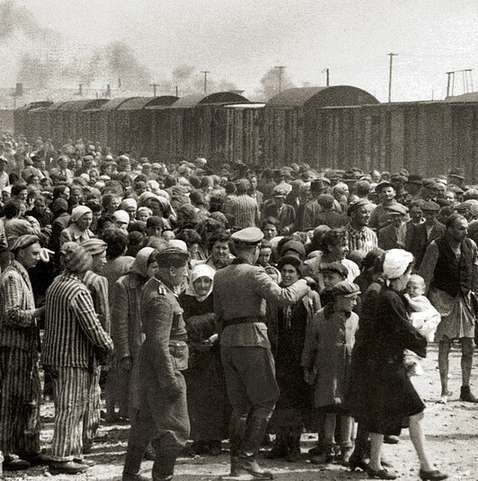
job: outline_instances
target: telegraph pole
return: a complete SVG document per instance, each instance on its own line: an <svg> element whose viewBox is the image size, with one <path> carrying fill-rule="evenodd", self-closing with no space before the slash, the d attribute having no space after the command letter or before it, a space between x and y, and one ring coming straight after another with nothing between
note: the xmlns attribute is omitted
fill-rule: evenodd
<svg viewBox="0 0 478 481"><path fill-rule="evenodd" d="M201 71L201 72L204 76L204 94L207 95L207 77L210 72L211 71Z"/></svg>
<svg viewBox="0 0 478 481"><path fill-rule="evenodd" d="M388 95L388 103L391 103L391 98L392 80L393 62L393 58L394 56L398 56L398 54L394 53L390 52L392 53L388 53L389 58L390 56L389 65L389 76Z"/></svg>
<svg viewBox="0 0 478 481"><path fill-rule="evenodd" d="M153 96L156 97L157 97L157 89L159 86L159 84L155 83L153 83L149 85L153 87Z"/></svg>
<svg viewBox="0 0 478 481"><path fill-rule="evenodd" d="M331 69L327 68L323 70L321 72L326 74L326 86L330 86L330 70Z"/></svg>
<svg viewBox="0 0 478 481"><path fill-rule="evenodd" d="M176 85L175 90L176 97L179 97L179 90L178 85Z"/></svg>
<svg viewBox="0 0 478 481"><path fill-rule="evenodd" d="M282 80L284 69L285 71L286 66L275 66L274 68L278 70L278 90L280 94L282 91Z"/></svg>

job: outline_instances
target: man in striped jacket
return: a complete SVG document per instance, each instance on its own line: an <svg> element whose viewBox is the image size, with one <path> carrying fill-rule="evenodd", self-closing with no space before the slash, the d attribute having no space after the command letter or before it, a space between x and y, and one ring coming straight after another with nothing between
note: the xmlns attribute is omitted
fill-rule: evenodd
<svg viewBox="0 0 478 481"><path fill-rule="evenodd" d="M31 235L24 235L17 238L11 248L15 258L5 270L0 281L0 445L0 449L5 455L4 469L9 470L25 469L38 458L40 447L39 443L40 421L40 388L38 359L39 355L39 330L36 322L42 314L44 308L36 308L29 276L27 270L34 267L40 259L40 245L38 237Z"/></svg>
<svg viewBox="0 0 478 481"><path fill-rule="evenodd" d="M82 280L92 263L91 255L81 246L72 242L67 242L62 247L64 272L55 279L47 292L45 311L45 333L42 357L43 365L49 370L53 380L55 407L54 430L51 452L52 463L50 467L50 472L73 474L86 471L89 466L83 462L82 454L83 446L83 420L87 413L91 386L95 379L95 367L105 355L109 354L113 348L113 342L102 326L95 311L91 295Z"/></svg>

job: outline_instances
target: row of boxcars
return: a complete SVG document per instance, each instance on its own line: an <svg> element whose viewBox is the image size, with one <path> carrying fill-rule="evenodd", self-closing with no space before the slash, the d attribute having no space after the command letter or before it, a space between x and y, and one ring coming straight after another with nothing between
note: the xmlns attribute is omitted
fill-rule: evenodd
<svg viewBox="0 0 478 481"><path fill-rule="evenodd" d="M125 152L159 161L175 161L202 156L217 162L232 162L240 160L251 165L276 166L305 161L314 167L346 168L353 165L368 170L373 169L396 171L402 167L426 175L443 173L453 166L463 166L469 178L478 179L478 98L474 95L451 98L445 101L380 104L375 97L361 89L349 86L289 88L263 104L253 103L236 92L220 92L207 95L193 95L180 98L169 96L82 100L57 103L34 102L16 110L14 116L15 132L25 134L29 138L50 138L58 145L80 138L99 142L112 148L114 152Z"/></svg>

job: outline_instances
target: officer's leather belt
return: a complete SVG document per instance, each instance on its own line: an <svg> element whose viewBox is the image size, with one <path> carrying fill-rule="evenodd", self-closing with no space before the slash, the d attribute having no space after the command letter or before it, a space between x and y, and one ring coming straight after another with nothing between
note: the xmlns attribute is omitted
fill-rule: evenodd
<svg viewBox="0 0 478 481"><path fill-rule="evenodd" d="M233 325L244 324L250 323L265 322L263 317L237 317L239 318L235 318L227 320L223 320L223 329L226 327Z"/></svg>

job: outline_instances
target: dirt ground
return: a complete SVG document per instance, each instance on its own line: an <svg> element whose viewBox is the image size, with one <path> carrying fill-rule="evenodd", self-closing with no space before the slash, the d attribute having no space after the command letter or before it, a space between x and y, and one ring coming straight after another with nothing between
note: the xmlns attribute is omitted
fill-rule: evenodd
<svg viewBox="0 0 478 481"><path fill-rule="evenodd" d="M418 378L414 378L416 387L427 405L425 420L425 429L430 456L439 468L447 472L453 481L478 480L478 404L469 404L458 401L461 379L459 346L455 347L450 358L450 378L449 387L454 393L447 406L436 403L441 392L437 367L437 348L433 344L429 350L428 358L422 364L426 373ZM101 439L96 442L91 454L86 457L98 463L85 474L75 476L55 475L55 481L120 480L127 441L128 426L103 426L98 434ZM303 462L291 464L284 461L269 461L264 459L261 464L271 469L278 480L304 481L368 479L367 474L360 472L352 473L344 467L334 464L323 466L311 465L305 458ZM179 481L203 481L217 479L228 474L228 456L226 452L218 457L181 458L177 467L175 479ZM409 481L418 479L418 464L407 431L403 431L399 445L385 445L385 453L388 461L391 461L400 480ZM45 467L30 470L21 474L5 473L7 480L27 479L33 481L45 481L50 475ZM52 436L52 426L47 417L42 434L42 440L47 448ZM475 385L474 392L478 396L478 349L475 356L473 381ZM302 441L303 453L315 443L312 435L304 434ZM152 462L143 462L143 474L150 474ZM46 406L46 415L52 407Z"/></svg>

